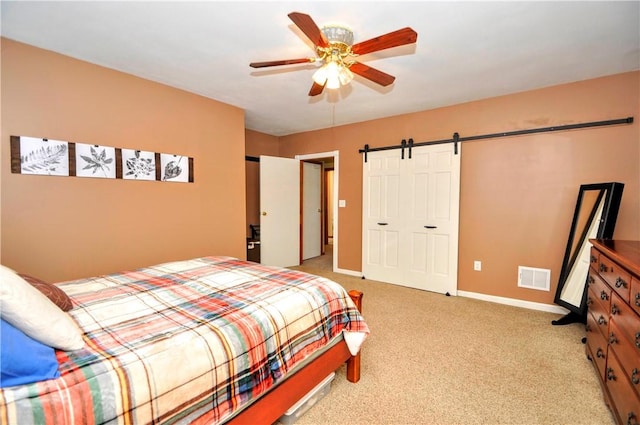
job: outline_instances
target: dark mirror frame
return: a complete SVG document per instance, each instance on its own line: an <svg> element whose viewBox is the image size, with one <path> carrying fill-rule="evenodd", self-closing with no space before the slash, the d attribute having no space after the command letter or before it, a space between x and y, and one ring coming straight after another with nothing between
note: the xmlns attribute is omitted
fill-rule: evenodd
<svg viewBox="0 0 640 425"><path fill-rule="evenodd" d="M580 188L560 274L554 302L566 308L571 311L561 319L551 322L555 325L559 325L577 322L586 323L586 311L588 267L583 276L577 276L575 280L583 282L582 298L579 306L573 304L562 299L562 293L568 278L576 264L581 250L584 244L590 244L588 239L592 237L588 233L592 223L598 226L595 238L602 239L611 239L613 235L623 190L625 184L616 182L608 183L584 184ZM596 216L597 210L604 196L604 203L600 218ZM596 195L596 201L590 204L584 200L587 194L591 198ZM599 221L594 223L593 219Z"/></svg>

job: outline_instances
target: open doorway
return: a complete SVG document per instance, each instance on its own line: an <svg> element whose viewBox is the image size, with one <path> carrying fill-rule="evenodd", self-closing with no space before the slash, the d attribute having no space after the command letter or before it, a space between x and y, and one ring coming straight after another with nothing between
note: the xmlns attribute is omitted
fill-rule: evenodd
<svg viewBox="0 0 640 425"><path fill-rule="evenodd" d="M333 271L337 270L338 240L338 220L337 207L338 203L339 159L339 152L336 151L313 154L298 155L294 158L304 161L319 163L323 165L323 189L322 214L323 230L322 234L323 248L320 256L311 258L304 260L304 265L316 268Z"/></svg>

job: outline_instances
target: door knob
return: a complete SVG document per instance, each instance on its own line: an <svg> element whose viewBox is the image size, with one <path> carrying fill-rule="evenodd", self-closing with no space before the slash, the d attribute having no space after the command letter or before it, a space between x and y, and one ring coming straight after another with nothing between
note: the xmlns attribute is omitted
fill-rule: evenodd
<svg viewBox="0 0 640 425"><path fill-rule="evenodd" d="M267 214L267 212L263 211L262 214L264 216L268 215Z"/></svg>

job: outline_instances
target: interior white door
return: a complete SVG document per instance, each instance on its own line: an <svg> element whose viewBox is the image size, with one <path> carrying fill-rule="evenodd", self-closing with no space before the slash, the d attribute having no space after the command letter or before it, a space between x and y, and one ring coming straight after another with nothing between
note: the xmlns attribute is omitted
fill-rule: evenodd
<svg viewBox="0 0 640 425"><path fill-rule="evenodd" d="M303 162L303 176L302 180L303 184L303 231L302 240L303 252L302 259L304 260L320 256L322 252L322 228L321 224L322 214L322 194L321 190L322 184L322 165L315 163Z"/></svg>
<svg viewBox="0 0 640 425"><path fill-rule="evenodd" d="M457 291L457 276L460 152L456 156L451 146L444 144L418 147L413 147L411 158L402 159L398 150L370 152L364 167L363 240L363 274L368 278L430 291L455 295Z"/></svg>
<svg viewBox="0 0 640 425"><path fill-rule="evenodd" d="M295 159L264 156L260 156L260 192L261 264L286 267L299 265L300 255L300 161Z"/></svg>
<svg viewBox="0 0 640 425"><path fill-rule="evenodd" d="M402 186L405 192L401 195L405 213L403 235L406 239L401 245L401 256L406 262L403 279L408 286L440 293L456 294L457 286L458 233L459 215L459 197L460 145L456 156L450 144L443 144L412 148L412 158L404 161L405 182Z"/></svg>
<svg viewBox="0 0 640 425"><path fill-rule="evenodd" d="M368 161L364 163L363 192L363 273L365 277L386 282L393 282L401 280L402 273L401 269L400 244L401 219L400 214L401 206L400 202L401 160L398 151L382 151L368 153Z"/></svg>

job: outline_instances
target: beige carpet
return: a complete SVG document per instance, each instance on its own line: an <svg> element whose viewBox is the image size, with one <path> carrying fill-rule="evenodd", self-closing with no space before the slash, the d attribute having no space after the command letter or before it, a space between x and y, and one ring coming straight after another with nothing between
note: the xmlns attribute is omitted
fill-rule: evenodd
<svg viewBox="0 0 640 425"><path fill-rule="evenodd" d="M553 326L549 323L559 315L496 304L462 297L453 297L332 273L327 263L329 256L311 260L296 268L329 277L349 289L364 291L363 313L372 332L362 349L362 379L357 385L346 381L344 367L337 372L329 394L298 420L298 424L577 424L611 425L614 421L604 402L594 370L584 354L585 346L580 342L585 333L582 325Z"/></svg>

